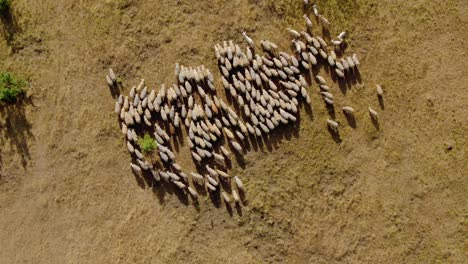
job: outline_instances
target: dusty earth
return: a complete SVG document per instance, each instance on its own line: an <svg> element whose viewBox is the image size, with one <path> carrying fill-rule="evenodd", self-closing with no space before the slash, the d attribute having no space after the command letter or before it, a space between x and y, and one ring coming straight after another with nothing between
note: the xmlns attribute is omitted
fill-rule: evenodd
<svg viewBox="0 0 468 264"><path fill-rule="evenodd" d="M228 210L223 204L202 195L198 207L174 191L149 188L133 176L128 165L130 161L113 109L114 99L104 81L105 70L112 66L123 80L126 92L143 77L151 87L174 83L173 64L178 62L188 65L207 65L218 77L212 45L223 40L242 41L240 31L247 30L254 39L270 39L286 50L289 44L284 27L302 28L302 1L258 0L141 1L129 0L32 1L14 0L11 16L1 18L0 68L26 77L30 82L27 99L15 106L0 106L0 263L374 263L464 263L468 258L467 229L468 167L467 150L468 121L467 22L468 4L462 0L341 0L319 1L319 7L331 21L334 35L346 28L350 33L348 53L355 52L361 56L362 82L342 91L334 84L337 108L350 103L357 111L357 128L348 127L342 113L337 114L342 142L335 142L326 129L327 113L316 86L308 89L312 97L313 115L302 114L299 127L278 134L274 142L251 150L245 158L245 166L235 165L232 172L241 176L247 188L246 205L240 210ZM366 111L368 105L379 110L380 130L373 126ZM379 106L374 86L380 82L385 89L384 110ZM180 153L182 166L193 166L184 145Z"/></svg>

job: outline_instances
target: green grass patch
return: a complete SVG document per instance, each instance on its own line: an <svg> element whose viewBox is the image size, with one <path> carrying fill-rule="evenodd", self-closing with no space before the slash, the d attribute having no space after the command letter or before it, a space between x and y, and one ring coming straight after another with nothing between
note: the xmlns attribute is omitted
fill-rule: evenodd
<svg viewBox="0 0 468 264"><path fill-rule="evenodd" d="M140 147L143 152L148 153L152 152L157 148L157 144L155 140L148 134L145 134L143 138L139 139L138 143Z"/></svg>
<svg viewBox="0 0 468 264"><path fill-rule="evenodd" d="M11 73L7 72L0 72L0 102L12 103L16 102L18 98L26 93L23 87L26 87L27 83L24 79L17 77Z"/></svg>

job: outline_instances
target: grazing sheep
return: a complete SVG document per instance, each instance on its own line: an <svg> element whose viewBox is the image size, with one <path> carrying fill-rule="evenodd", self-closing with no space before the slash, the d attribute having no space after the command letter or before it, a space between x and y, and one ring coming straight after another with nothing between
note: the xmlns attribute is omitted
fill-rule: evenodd
<svg viewBox="0 0 468 264"><path fill-rule="evenodd" d="M331 129L336 132L337 131L339 126L337 122L329 119L327 119L327 124L330 128Z"/></svg>
<svg viewBox="0 0 468 264"><path fill-rule="evenodd" d="M342 108L343 112L347 115L352 116L354 114L354 110L353 108L349 106L346 106Z"/></svg>
<svg viewBox="0 0 468 264"><path fill-rule="evenodd" d="M233 189L232 191L232 195L235 202L239 204L240 204L241 200L239 195L236 190Z"/></svg>
<svg viewBox="0 0 468 264"><path fill-rule="evenodd" d="M378 114L375 110L370 107L368 108L370 116L373 120L377 120L378 118Z"/></svg>
<svg viewBox="0 0 468 264"><path fill-rule="evenodd" d="M319 15L318 8L317 10L317 6L315 3L313 6L313 11L315 16L318 17Z"/></svg>
<svg viewBox="0 0 468 264"><path fill-rule="evenodd" d="M383 90L381 86L382 85L377 84L376 86L376 90L377 94L379 97L383 97Z"/></svg>
<svg viewBox="0 0 468 264"><path fill-rule="evenodd" d="M255 48L255 44L253 40L249 37L245 31L243 32L242 33L242 34L244 38L249 45L250 47L254 49Z"/></svg>
<svg viewBox="0 0 468 264"><path fill-rule="evenodd" d="M305 14L303 16L306 22L306 25L309 30L311 30L313 26L312 22L309 17Z"/></svg>

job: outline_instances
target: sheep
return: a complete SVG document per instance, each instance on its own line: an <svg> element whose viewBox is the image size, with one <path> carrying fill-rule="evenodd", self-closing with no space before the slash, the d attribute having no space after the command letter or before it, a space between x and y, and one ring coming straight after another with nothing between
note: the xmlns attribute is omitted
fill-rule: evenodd
<svg viewBox="0 0 468 264"><path fill-rule="evenodd" d="M179 164L175 163L172 163L172 166L175 170L180 172L182 169L182 168Z"/></svg>
<svg viewBox="0 0 468 264"><path fill-rule="evenodd" d="M341 59L341 63L345 71L349 71L350 69L349 65L347 60L343 59Z"/></svg>
<svg viewBox="0 0 468 264"><path fill-rule="evenodd" d="M135 173L140 174L141 174L142 171L140 167L139 166L132 163L130 163L131 168Z"/></svg>
<svg viewBox="0 0 468 264"><path fill-rule="evenodd" d="M216 191L216 188L209 183L210 182L205 182L206 187L210 190L212 191Z"/></svg>
<svg viewBox="0 0 468 264"><path fill-rule="evenodd" d="M339 124L335 121L328 119L327 120L327 124L330 128L331 129L336 132L338 130Z"/></svg>
<svg viewBox="0 0 468 264"><path fill-rule="evenodd" d="M370 116L373 120L377 120L378 118L378 114L375 110L370 107L368 108Z"/></svg>
<svg viewBox="0 0 468 264"><path fill-rule="evenodd" d="M217 171L213 169L207 165L205 167L209 174L214 177L218 177L219 176L217 172L215 172Z"/></svg>
<svg viewBox="0 0 468 264"><path fill-rule="evenodd" d="M342 109L345 114L351 116L354 114L354 109L352 107L348 106L344 106Z"/></svg>
<svg viewBox="0 0 468 264"><path fill-rule="evenodd" d="M351 57L347 57L347 61L350 69L355 68L355 64L352 58Z"/></svg>
<svg viewBox="0 0 468 264"><path fill-rule="evenodd" d="M242 182L239 178L238 176L234 176L234 179L238 189L243 191L244 190L244 186Z"/></svg>
<svg viewBox="0 0 468 264"><path fill-rule="evenodd" d="M236 190L232 190L232 195L235 202L235 203L240 204L241 200L239 195Z"/></svg>
<svg viewBox="0 0 468 264"><path fill-rule="evenodd" d="M135 149L133 145L132 145L130 141L127 141L127 148L130 153L134 153Z"/></svg>
<svg viewBox="0 0 468 264"><path fill-rule="evenodd" d="M327 60L328 56L328 54L322 49L320 49L319 52L321 56L324 60Z"/></svg>
<svg viewBox="0 0 468 264"><path fill-rule="evenodd" d="M128 130L128 129L127 125L123 122L121 124L122 130L121 128L122 134L127 134Z"/></svg>
<svg viewBox="0 0 468 264"><path fill-rule="evenodd" d="M323 15L320 15L318 16L324 28L329 29L330 23Z"/></svg>
<svg viewBox="0 0 468 264"><path fill-rule="evenodd" d="M111 76L107 75L105 76L106 80L106 81L108 85L108 86L112 88L114 85L114 81L109 77Z"/></svg>
<svg viewBox="0 0 468 264"><path fill-rule="evenodd" d="M151 170L152 175L156 182L159 182L161 180L160 175L157 171L153 170Z"/></svg>
<svg viewBox="0 0 468 264"><path fill-rule="evenodd" d="M166 181L169 181L169 177L170 178L168 174L166 173L168 172L163 171L159 171L159 175Z"/></svg>
<svg viewBox="0 0 468 264"><path fill-rule="evenodd" d="M242 33L242 34L244 38L250 47L254 49L255 48L255 44L253 40L251 40L253 39L249 37L245 31L243 32Z"/></svg>
<svg viewBox="0 0 468 264"><path fill-rule="evenodd" d="M225 172L220 170L216 170L216 171L219 175L220 176L224 178L229 178L230 176Z"/></svg>
<svg viewBox="0 0 468 264"><path fill-rule="evenodd" d="M221 155L214 152L212 153L215 160L222 163L225 161L225 158Z"/></svg>
<svg viewBox="0 0 468 264"><path fill-rule="evenodd" d="M338 77L343 78L346 76L344 74L340 69L336 68L335 71L338 76Z"/></svg>
<svg viewBox="0 0 468 264"><path fill-rule="evenodd" d="M360 65L359 58L358 60L357 54L354 53L352 56L352 59L356 67Z"/></svg>
<svg viewBox="0 0 468 264"><path fill-rule="evenodd" d="M332 100L334 99L334 98L332 94L328 92L321 92L321 95Z"/></svg>
<svg viewBox="0 0 468 264"><path fill-rule="evenodd" d="M326 85L326 81L322 76L316 75L316 79L320 85Z"/></svg>
<svg viewBox="0 0 468 264"><path fill-rule="evenodd" d="M218 186L218 182L213 178L209 176L211 175L205 175L205 177L207 181L208 182L213 186Z"/></svg>
<svg viewBox="0 0 468 264"><path fill-rule="evenodd" d="M383 90L381 86L382 85L377 84L376 86L376 90L377 94L379 97L383 97Z"/></svg>
<svg viewBox="0 0 468 264"><path fill-rule="evenodd" d="M140 92L145 86L145 80L143 79L142 78L139 84L136 88L136 92Z"/></svg>
<svg viewBox="0 0 468 264"><path fill-rule="evenodd" d="M225 202L229 204L230 202L231 204L231 200L226 192L223 191L222 194L223 198L225 201Z"/></svg>
<svg viewBox="0 0 468 264"><path fill-rule="evenodd" d="M309 17L305 14L303 16L306 22L306 25L309 30L311 30L313 26L312 22Z"/></svg>
<svg viewBox="0 0 468 264"><path fill-rule="evenodd" d="M186 188L185 184L184 184L181 182L176 180L172 182L174 183L174 184L181 189L182 189Z"/></svg>
<svg viewBox="0 0 468 264"><path fill-rule="evenodd" d="M193 198L197 198L197 194L198 195L194 188L193 188L189 186L187 189L190 194Z"/></svg>
<svg viewBox="0 0 468 264"><path fill-rule="evenodd" d="M165 162L169 162L169 157L164 153L160 151L159 152L160 158Z"/></svg>
<svg viewBox="0 0 468 264"><path fill-rule="evenodd" d="M243 150L240 144L232 140L230 142L234 149L239 152L242 152Z"/></svg>
<svg viewBox="0 0 468 264"><path fill-rule="evenodd" d="M193 177L191 178L194 179L197 181L204 181L204 177L201 175L197 173L193 172L192 172L189 174Z"/></svg>
<svg viewBox="0 0 468 264"><path fill-rule="evenodd" d="M315 3L313 6L313 11L315 16L318 17L319 15L318 8L317 10L317 6Z"/></svg>
<svg viewBox="0 0 468 264"><path fill-rule="evenodd" d="M148 164L138 159L137 161L141 169L146 170L150 169L149 168Z"/></svg>
<svg viewBox="0 0 468 264"><path fill-rule="evenodd" d="M328 62L331 67L335 66L335 61L332 56L328 56Z"/></svg>

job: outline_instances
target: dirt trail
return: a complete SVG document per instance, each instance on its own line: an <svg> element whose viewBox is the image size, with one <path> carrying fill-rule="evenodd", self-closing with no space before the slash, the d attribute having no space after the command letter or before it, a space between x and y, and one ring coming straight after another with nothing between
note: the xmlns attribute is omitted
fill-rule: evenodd
<svg viewBox="0 0 468 264"><path fill-rule="evenodd" d="M14 2L12 21L2 25L0 44L0 68L27 76L31 82L28 100L18 107L0 107L0 259L0 263L325 263L461 263L467 258L467 159L468 111L466 33L468 6L464 1L402 0L353 0L320 2L319 7L332 22L332 32L337 33L345 28L351 32L349 52L356 52L361 56L363 82L342 93L335 83L333 89L339 109L347 103L357 109L357 129L350 128L342 115L337 114L343 141L338 145L326 130L327 113L315 86L310 89L314 111L313 119L303 112L299 129L273 144L248 153L244 170L237 165L232 172L242 175L247 189L248 206L230 215L224 206L216 207L208 197L202 197L199 209L170 192L154 192L149 188L141 188L129 169L129 157L113 111L114 101L103 78L107 68L113 67L122 78L127 89L144 77L150 86L173 83L173 66L176 61L186 65L206 65L219 81L213 50L214 43L231 39L242 44L241 32L246 29L254 39L269 39L285 49L289 46L284 27L299 28L303 26L301 1L246 0L154 1L110 0L88 1L18 1ZM370 106L380 111L380 131L370 123L366 110ZM374 88L380 82L385 90L385 110L380 109ZM182 153L182 165L189 166L189 156Z"/></svg>

